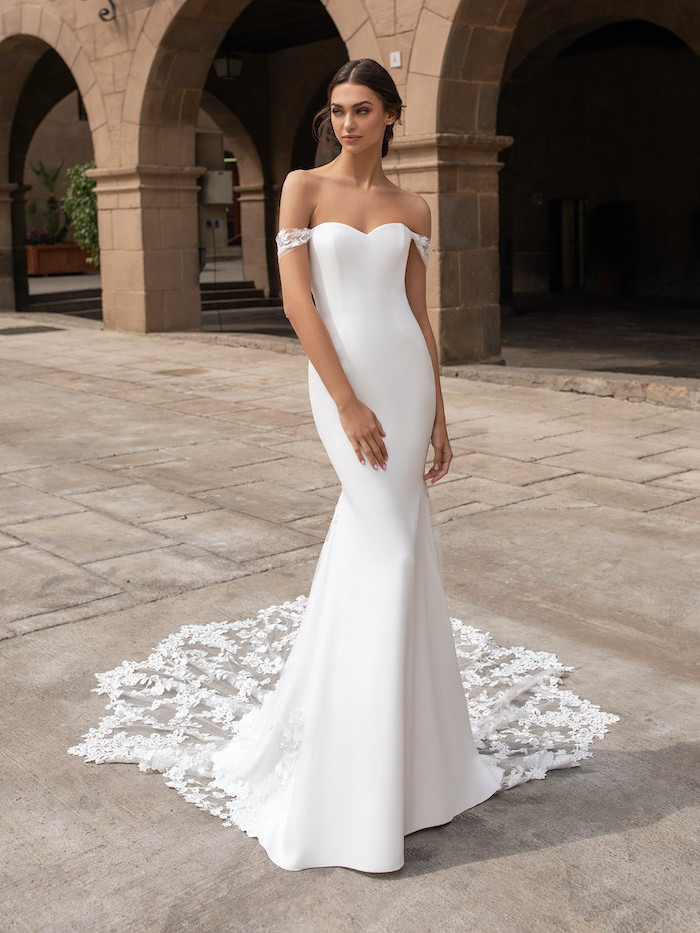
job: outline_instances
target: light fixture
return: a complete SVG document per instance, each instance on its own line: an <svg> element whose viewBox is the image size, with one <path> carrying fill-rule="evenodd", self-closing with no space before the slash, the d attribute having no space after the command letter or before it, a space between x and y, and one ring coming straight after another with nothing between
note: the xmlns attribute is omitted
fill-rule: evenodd
<svg viewBox="0 0 700 933"><path fill-rule="evenodd" d="M110 22L116 20L116 8L113 0L107 0L109 6L103 8L99 11L98 15L101 20L105 22Z"/></svg>
<svg viewBox="0 0 700 933"><path fill-rule="evenodd" d="M244 62L243 59L224 54L214 59L213 64L214 70L218 78L225 80L237 79L241 74Z"/></svg>

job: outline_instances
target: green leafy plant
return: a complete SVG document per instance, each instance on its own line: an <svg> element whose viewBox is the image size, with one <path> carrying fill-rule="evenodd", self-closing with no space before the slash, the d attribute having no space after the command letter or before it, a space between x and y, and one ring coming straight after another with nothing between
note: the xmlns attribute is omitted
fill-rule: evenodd
<svg viewBox="0 0 700 933"><path fill-rule="evenodd" d="M94 191L97 182L87 176L86 171L95 167L95 163L91 162L83 165L74 165L67 170L66 195L62 202L61 206L69 222L73 225L75 241L87 254L86 263L99 268L100 260L97 215L97 197Z"/></svg>
<svg viewBox="0 0 700 933"><path fill-rule="evenodd" d="M62 242L65 238L67 231L67 226L63 222L61 208L56 193L56 189L59 176L64 164L64 160L57 166L53 168L46 167L40 159L37 166L29 162L30 169L41 179L44 186L49 192L46 208L40 208L36 201L29 202L27 209L28 242L36 244L54 244Z"/></svg>

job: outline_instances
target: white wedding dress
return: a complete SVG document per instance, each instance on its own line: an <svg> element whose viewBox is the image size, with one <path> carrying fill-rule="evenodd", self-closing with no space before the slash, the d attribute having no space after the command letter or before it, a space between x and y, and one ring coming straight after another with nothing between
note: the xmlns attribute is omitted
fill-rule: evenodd
<svg viewBox="0 0 700 933"><path fill-rule="evenodd" d="M485 634L449 616L424 471L435 412L434 374L426 342L406 297L404 276L412 243L427 264L433 244L400 222L383 224L367 234L341 222L325 222L310 228L283 230L277 235L278 255L308 244L312 294L356 395L376 413L386 432L387 470L360 464L341 426L335 405L310 362L308 372L310 401L317 430L343 486L307 597L263 609L255 619L187 626L163 641L145 662L128 662L97 677L113 711L68 751L96 762L129 762L160 771L185 798L258 839L276 864L286 869L339 865L369 872L391 872L403 866L405 834L444 823L502 789L545 774L551 768L574 766L590 753L589 746L617 718L560 686L564 667L550 653L499 647Z"/></svg>

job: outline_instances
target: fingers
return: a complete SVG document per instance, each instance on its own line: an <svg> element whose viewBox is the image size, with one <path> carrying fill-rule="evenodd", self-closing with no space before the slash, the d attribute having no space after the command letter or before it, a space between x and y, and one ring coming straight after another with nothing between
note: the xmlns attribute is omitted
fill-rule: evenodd
<svg viewBox="0 0 700 933"><path fill-rule="evenodd" d="M424 480L430 480L432 485L447 474L453 455L449 445L445 445L445 447L439 447L435 449L435 453L433 465L430 469L423 477Z"/></svg>
<svg viewBox="0 0 700 933"><path fill-rule="evenodd" d="M386 433L379 421L372 413L375 424L373 432L371 429L362 435L356 437L353 443L353 447L360 463L364 464L366 458L374 469L386 469L388 457L386 446L382 438Z"/></svg>

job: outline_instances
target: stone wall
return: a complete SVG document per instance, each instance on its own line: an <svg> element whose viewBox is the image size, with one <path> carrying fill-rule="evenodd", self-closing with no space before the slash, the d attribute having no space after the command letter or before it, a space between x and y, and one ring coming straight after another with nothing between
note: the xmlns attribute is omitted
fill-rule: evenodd
<svg viewBox="0 0 700 933"><path fill-rule="evenodd" d="M21 170L36 122L58 102L49 96L78 88L87 112L97 170L105 325L142 331L199 328L197 196L196 129L202 107L242 155L239 164L244 274L273 294L278 287L273 240L280 183L290 168L301 126L329 77L343 58L372 57L389 66L407 106L386 170L400 183L424 194L432 207L435 251L428 274L428 302L443 361L480 360L499 357L498 187L499 157L511 140L497 134L497 107L502 83L531 53L552 58L573 39L606 22L640 15L675 32L695 50L700 46L700 12L693 0L445 0L326 0L317 9L336 29L336 38L249 57L242 82L223 88L211 73L212 58L248 0L117 0L116 20L104 23L98 17L99 4L70 1L0 0L0 142L7 173L0 181L0 300L5 307L22 302L23 211ZM400 65L390 66L391 53L401 53Z"/></svg>

